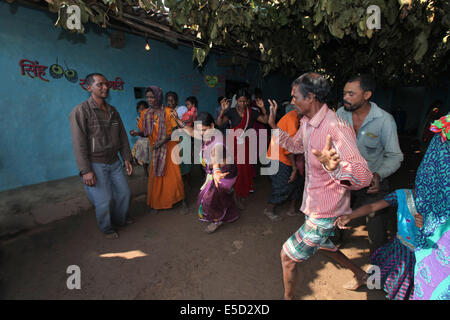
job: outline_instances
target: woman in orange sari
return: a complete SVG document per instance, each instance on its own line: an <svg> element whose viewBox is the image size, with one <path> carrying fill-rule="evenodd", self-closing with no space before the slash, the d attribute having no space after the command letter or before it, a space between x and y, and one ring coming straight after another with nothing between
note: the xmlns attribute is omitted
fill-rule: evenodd
<svg viewBox="0 0 450 320"><path fill-rule="evenodd" d="M179 167L171 158L172 151L178 143L178 141L171 141L171 135L177 124L173 115L173 110L162 105L163 99L163 92L159 87L151 86L146 91L146 97L150 108L142 112L138 125L140 132L135 132L131 134L148 137L152 150L152 160L149 171L147 204L157 212L161 209L170 209L175 204L181 201L185 210L188 209L184 201L185 196L183 183Z"/></svg>

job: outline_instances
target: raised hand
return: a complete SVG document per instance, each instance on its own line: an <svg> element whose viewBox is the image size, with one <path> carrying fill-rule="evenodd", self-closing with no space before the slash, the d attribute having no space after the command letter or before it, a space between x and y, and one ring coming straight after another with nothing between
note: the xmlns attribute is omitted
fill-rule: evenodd
<svg viewBox="0 0 450 320"><path fill-rule="evenodd" d="M272 100L268 99L268 100L270 107L270 111L268 123L270 126L271 127L275 129L277 127L276 124L276 116L278 108L277 102L274 100Z"/></svg>
<svg viewBox="0 0 450 320"><path fill-rule="evenodd" d="M220 103L221 105L222 112L224 112L229 108L231 104L230 100L226 99L228 98L223 98L225 99L222 99Z"/></svg>
<svg viewBox="0 0 450 320"><path fill-rule="evenodd" d="M315 149L312 150L312 152L326 169L329 171L334 171L338 166L341 160L335 148L333 148L331 135L327 135L326 145L325 146L322 151L319 151Z"/></svg>

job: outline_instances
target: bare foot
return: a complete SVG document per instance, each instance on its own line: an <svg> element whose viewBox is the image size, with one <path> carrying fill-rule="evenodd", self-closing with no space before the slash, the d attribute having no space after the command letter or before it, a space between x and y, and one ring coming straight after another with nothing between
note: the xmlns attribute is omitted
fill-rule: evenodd
<svg viewBox="0 0 450 320"><path fill-rule="evenodd" d="M365 286L367 282L368 278L368 275L367 275L362 278L353 277L353 279L344 285L343 288L347 290L354 291L358 290L361 286Z"/></svg>

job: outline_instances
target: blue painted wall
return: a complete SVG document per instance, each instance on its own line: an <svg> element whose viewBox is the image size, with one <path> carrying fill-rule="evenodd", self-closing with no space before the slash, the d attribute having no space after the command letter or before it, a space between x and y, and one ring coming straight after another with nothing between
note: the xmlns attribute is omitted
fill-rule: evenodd
<svg viewBox="0 0 450 320"><path fill-rule="evenodd" d="M58 60L59 64L76 70L80 78L91 72L102 72L110 81L119 75L125 82L124 91L110 91L108 102L116 107L121 115L127 131L135 128L136 118L134 87L159 86L166 92L170 90L177 92L183 105L187 96L195 94L199 101L199 110L214 112L218 95L225 87L225 79L248 82L254 86L260 86L267 97L280 98L288 97L290 92L288 78L273 76L263 80L256 64L250 65L244 73L241 68L221 68L216 66L216 56L210 56L207 65L200 71L192 62L192 48L181 46L175 49L161 42L150 40L151 51L144 51L144 39L126 33L126 48L116 49L111 47L108 34L103 30L90 25L84 35L73 35L52 26L57 16L46 12L34 10L23 6L0 2L0 124L0 191L76 175L77 171L72 148L68 117L75 105L87 99L89 95L76 83L72 83L63 78L55 79L50 76L48 68L45 77L49 82L21 75L19 60L28 59L49 67ZM207 75L218 75L222 82L215 88L209 88L203 78ZM131 146L134 141L130 138Z"/></svg>
<svg viewBox="0 0 450 320"><path fill-rule="evenodd" d="M200 111L214 112L217 96L225 91L225 80L246 81L253 87L261 87L265 96L279 100L290 98L290 78L274 75L263 79L257 65L252 63L247 69L216 67L217 56L211 54L205 67L201 71L192 62L192 48L181 46L175 49L162 42L150 40L151 51L144 51L145 39L127 34L125 49L111 48L107 31L90 25L84 35L74 35L53 26L57 15L14 4L0 3L0 191L76 175L77 171L73 155L68 117L74 106L88 98L88 93L83 90L78 83L71 83L64 78L54 79L47 73L48 82L21 75L19 60L24 59L35 61L48 67L55 63L57 58L60 65L75 69L80 77L92 72L101 72L110 80L120 76L125 82L124 91L110 91L108 102L118 108L128 132L135 127L136 105L133 88L158 85L166 92L170 90L178 92L182 105L188 95L197 95ZM438 98L444 101L444 109L450 110L449 94L450 82L443 80L442 87L422 89L422 98L409 103L408 99L411 88L390 88L377 90L374 100L389 112L397 103L408 112L408 129L422 123L429 103ZM204 80L206 75L218 76L221 81L216 88L209 88ZM130 137L130 145L135 141Z"/></svg>

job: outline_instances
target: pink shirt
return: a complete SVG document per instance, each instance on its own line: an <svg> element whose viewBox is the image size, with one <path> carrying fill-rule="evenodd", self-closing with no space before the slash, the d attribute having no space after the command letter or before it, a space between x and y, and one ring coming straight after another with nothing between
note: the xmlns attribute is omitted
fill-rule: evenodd
<svg viewBox="0 0 450 320"><path fill-rule="evenodd" d="M316 115L312 118L303 117L300 122L300 127L295 136L291 137L288 133L279 130L280 145L292 153L305 153L305 185L301 210L307 215L314 218L331 218L351 213L350 204L350 190L357 190L369 186L372 179L372 174L365 159L360 155L356 143L356 136L353 129L324 104ZM333 171L327 171L312 152L312 148L321 151L325 145L327 135L331 135L333 144L340 157L341 161L337 169Z"/></svg>
<svg viewBox="0 0 450 320"><path fill-rule="evenodd" d="M190 121L187 123L185 124L192 125L193 125L193 120L194 122L197 118L197 109L196 107L192 107L192 108L185 112L182 117L181 120L183 121L187 121L190 119L192 119L192 121Z"/></svg>

